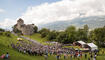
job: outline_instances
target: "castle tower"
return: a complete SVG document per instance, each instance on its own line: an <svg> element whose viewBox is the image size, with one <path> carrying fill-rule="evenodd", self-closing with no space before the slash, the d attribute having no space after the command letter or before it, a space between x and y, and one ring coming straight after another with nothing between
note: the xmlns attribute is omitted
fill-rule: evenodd
<svg viewBox="0 0 105 60"><path fill-rule="evenodd" d="M24 23L24 22L20 17L19 20L17 22L18 25L23 25Z"/></svg>
<svg viewBox="0 0 105 60"><path fill-rule="evenodd" d="M17 28L20 30L22 30L22 27L24 27L24 22L20 17L19 20L17 22Z"/></svg>

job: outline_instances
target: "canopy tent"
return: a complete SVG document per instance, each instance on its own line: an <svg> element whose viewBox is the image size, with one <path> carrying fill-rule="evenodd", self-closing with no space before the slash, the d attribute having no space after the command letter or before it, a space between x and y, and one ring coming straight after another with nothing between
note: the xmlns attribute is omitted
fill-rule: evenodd
<svg viewBox="0 0 105 60"><path fill-rule="evenodd" d="M98 50L98 47L93 43L87 43L87 44L91 49L92 51L97 50Z"/></svg>
<svg viewBox="0 0 105 60"><path fill-rule="evenodd" d="M82 45L87 44L85 42L81 41L76 41Z"/></svg>
<svg viewBox="0 0 105 60"><path fill-rule="evenodd" d="M78 45L83 48L84 48L84 46L86 43L82 41L77 41L77 45Z"/></svg>

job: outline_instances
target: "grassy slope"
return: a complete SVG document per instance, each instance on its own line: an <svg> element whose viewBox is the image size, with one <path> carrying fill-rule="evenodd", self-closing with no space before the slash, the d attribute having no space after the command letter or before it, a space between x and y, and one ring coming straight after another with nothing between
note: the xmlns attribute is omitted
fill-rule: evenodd
<svg viewBox="0 0 105 60"><path fill-rule="evenodd" d="M26 35L24 36L27 37L28 37L41 43L42 44L47 44L44 42L48 40L45 38L41 38L41 35L38 33L35 34L31 35L32 36Z"/></svg>
<svg viewBox="0 0 105 60"><path fill-rule="evenodd" d="M39 59L39 56L31 56L20 53L19 52L15 50L10 47L7 46L10 45L11 41L12 42L16 43L18 41L16 39L17 37L13 35L12 36L11 38L7 37L2 35L2 37L0 34L0 57L2 54L6 54L6 52L9 52L10 56L10 60L36 60L43 59L41 56ZM1 57L0 60L2 60Z"/></svg>
<svg viewBox="0 0 105 60"><path fill-rule="evenodd" d="M0 34L0 56L5 53L8 52L9 52L10 56L10 59L8 60L44 60L44 57L38 56L31 56L20 53L19 52L15 50L10 47L7 46L10 45L11 41L12 42L16 43L18 41L16 39L17 37L13 35L12 36L11 38L5 36L1 36ZM41 42L40 39L43 40L45 39L40 38L40 35L38 34L33 35L34 38L33 39L37 39L36 40ZM51 56L47 59L50 60L56 60L55 56ZM99 60L104 60L105 58L103 56L99 56L98 59ZM85 60L83 57L81 60ZM59 60L64 60L62 56L62 59ZM70 58L66 59L69 60L70 60ZM72 60L76 60L78 59L74 59ZM2 60L1 58L0 60ZM36 37L34 37L34 36L35 36ZM105 56L105 55L104 54L104 56Z"/></svg>

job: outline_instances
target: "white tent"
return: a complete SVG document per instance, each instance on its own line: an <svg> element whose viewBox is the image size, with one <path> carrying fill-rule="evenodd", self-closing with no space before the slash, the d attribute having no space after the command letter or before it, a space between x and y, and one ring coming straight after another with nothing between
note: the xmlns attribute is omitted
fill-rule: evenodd
<svg viewBox="0 0 105 60"><path fill-rule="evenodd" d="M81 41L76 41L82 45L87 44L85 42Z"/></svg>
<svg viewBox="0 0 105 60"><path fill-rule="evenodd" d="M83 48L86 43L82 41L76 41L82 45Z"/></svg>
<svg viewBox="0 0 105 60"><path fill-rule="evenodd" d="M94 50L98 50L98 47L93 43L87 43L87 45L91 48L92 52Z"/></svg>

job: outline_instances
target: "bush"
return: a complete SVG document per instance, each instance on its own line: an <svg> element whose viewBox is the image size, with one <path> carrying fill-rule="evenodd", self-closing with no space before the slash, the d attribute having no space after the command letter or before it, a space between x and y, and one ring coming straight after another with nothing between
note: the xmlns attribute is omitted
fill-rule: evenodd
<svg viewBox="0 0 105 60"><path fill-rule="evenodd" d="M10 37L11 37L11 33L8 31L4 33L5 36Z"/></svg>
<svg viewBox="0 0 105 60"><path fill-rule="evenodd" d="M0 35L3 35L3 32L0 32Z"/></svg>
<svg viewBox="0 0 105 60"><path fill-rule="evenodd" d="M5 30L1 28L0 27L0 32L4 32Z"/></svg>

